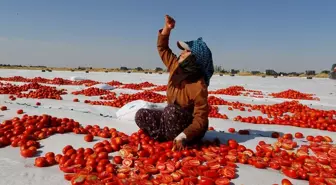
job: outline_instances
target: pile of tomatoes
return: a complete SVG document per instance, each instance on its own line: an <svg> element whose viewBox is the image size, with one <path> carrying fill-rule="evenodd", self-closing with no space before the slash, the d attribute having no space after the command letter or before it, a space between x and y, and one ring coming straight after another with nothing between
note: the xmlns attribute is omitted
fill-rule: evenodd
<svg viewBox="0 0 336 185"><path fill-rule="evenodd" d="M61 78L48 79L40 77L28 78L23 77L19 76L15 76L13 77L0 77L0 80L3 81L23 82L29 83L33 82L34 83L42 83L58 85L87 85L89 86L94 85L100 83L97 81L89 80L73 81Z"/></svg>
<svg viewBox="0 0 336 185"><path fill-rule="evenodd" d="M112 80L112 81L105 83L111 86L117 86L124 85L122 83L118 81Z"/></svg>
<svg viewBox="0 0 336 185"><path fill-rule="evenodd" d="M305 128L311 128L336 132L336 121L335 117L336 113L336 110L324 110L314 109L302 104L297 101L284 101L286 102L270 105L255 105L238 102L230 102L214 96L209 96L208 101L209 105L226 105L230 106L227 110L231 111L235 109L242 111L246 111L246 110L250 112L255 111L259 111L267 116L266 118L261 116L251 116L247 117L237 116L233 120L247 123L260 124L270 124L287 125Z"/></svg>
<svg viewBox="0 0 336 185"><path fill-rule="evenodd" d="M117 97L118 98L113 101L90 101L89 103L93 105L102 105L115 107L119 107L119 108L130 102L137 100L142 100L155 103L162 103L166 101L166 96L156 93L149 91L142 91L144 92L140 92L133 94L122 94Z"/></svg>
<svg viewBox="0 0 336 185"><path fill-rule="evenodd" d="M26 78L19 76L15 76L11 77L0 77L0 80L2 81L6 81L21 82L31 82L31 79Z"/></svg>
<svg viewBox="0 0 336 185"><path fill-rule="evenodd" d="M142 86L141 86L138 84L130 83L132 84L126 84L120 87L126 89L138 90L142 90Z"/></svg>
<svg viewBox="0 0 336 185"><path fill-rule="evenodd" d="M115 92L110 92L109 94L102 96L100 96L100 99L103 100L114 100L118 97L117 96Z"/></svg>
<svg viewBox="0 0 336 185"><path fill-rule="evenodd" d="M273 98L280 98L293 99L310 100L319 100L319 98L313 97L314 95L312 94L302 93L298 91L290 89L288 90L277 93L272 93L268 95L275 97Z"/></svg>
<svg viewBox="0 0 336 185"><path fill-rule="evenodd" d="M311 128L336 132L336 120L334 117L336 114L336 110L322 110L314 109L302 104L297 101L293 101L289 102L285 102L277 104L271 105L256 105L250 106L252 110L259 110L264 114L268 114L268 119L260 116L256 117L255 116L245 117L238 116L233 120L237 121L256 124L272 124L287 125L305 128Z"/></svg>
<svg viewBox="0 0 336 185"><path fill-rule="evenodd" d="M156 87L152 89L150 90L152 91L167 91L167 85L161 85Z"/></svg>
<svg viewBox="0 0 336 185"><path fill-rule="evenodd" d="M235 96L240 96L242 93L242 91L245 91L245 88L241 86L230 86L230 87L223 89L219 89L215 91L209 91L209 94L221 94Z"/></svg>
<svg viewBox="0 0 336 185"><path fill-rule="evenodd" d="M67 94L65 89L57 90L56 87L53 87L41 85L35 82L30 83L22 85L19 86L10 84L3 84L0 88L0 94L10 94L15 95L19 98L26 98L45 99L51 99L62 100L61 94L62 95ZM11 96L10 98L11 100L15 100L15 96ZM29 91L30 92L25 92L25 91Z"/></svg>
<svg viewBox="0 0 336 185"><path fill-rule="evenodd" d="M147 88L156 86L156 85L146 81L147 82L145 82L138 84L130 83L132 84L126 84L120 87L123 88L137 90L142 90L143 88Z"/></svg>
<svg viewBox="0 0 336 185"><path fill-rule="evenodd" d="M89 87L91 88L84 89L80 91L75 91L71 93L74 95L78 95L93 96L97 96L109 94L111 93L111 91L98 88L94 87Z"/></svg>
<svg viewBox="0 0 336 185"><path fill-rule="evenodd" d="M143 82L139 84L142 88L147 88L156 86L156 85L147 81Z"/></svg>
<svg viewBox="0 0 336 185"><path fill-rule="evenodd" d="M220 114L217 106L210 106L210 110L208 116L214 118L228 119L227 115L225 114Z"/></svg>

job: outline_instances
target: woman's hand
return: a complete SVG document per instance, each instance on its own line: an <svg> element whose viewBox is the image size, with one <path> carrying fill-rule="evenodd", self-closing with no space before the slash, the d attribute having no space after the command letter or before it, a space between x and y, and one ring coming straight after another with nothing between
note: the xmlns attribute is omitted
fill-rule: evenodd
<svg viewBox="0 0 336 185"><path fill-rule="evenodd" d="M174 29L175 25L175 20L171 17L168 15L166 15L165 18L165 22L164 27L161 33L163 35L169 35L171 30Z"/></svg>
<svg viewBox="0 0 336 185"><path fill-rule="evenodd" d="M175 20L171 17L168 15L166 15L165 18L165 26L164 27L171 30L174 29L175 25Z"/></svg>
<svg viewBox="0 0 336 185"><path fill-rule="evenodd" d="M180 151L184 149L185 147L186 140L186 136L183 132L181 133L174 139L173 144L173 151Z"/></svg>

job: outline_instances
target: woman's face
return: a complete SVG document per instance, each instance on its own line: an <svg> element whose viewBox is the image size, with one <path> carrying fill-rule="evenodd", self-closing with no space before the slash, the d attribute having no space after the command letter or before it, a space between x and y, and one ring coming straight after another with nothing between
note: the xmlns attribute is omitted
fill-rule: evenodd
<svg viewBox="0 0 336 185"><path fill-rule="evenodd" d="M182 50L180 55L179 58L178 62L180 63L186 59L190 54L191 56L191 51L187 50Z"/></svg>

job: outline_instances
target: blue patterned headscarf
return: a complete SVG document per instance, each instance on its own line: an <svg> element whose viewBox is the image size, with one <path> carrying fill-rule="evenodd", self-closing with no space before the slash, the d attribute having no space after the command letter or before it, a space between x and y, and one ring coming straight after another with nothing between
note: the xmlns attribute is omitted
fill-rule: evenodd
<svg viewBox="0 0 336 185"><path fill-rule="evenodd" d="M201 66L202 71L204 76L205 83L206 83L208 87L210 83L210 78L211 78L214 72L213 60L212 59L212 54L210 50L207 46L206 44L201 37L196 40L188 41L183 42L186 44L187 44L190 49L192 54L196 56L196 63Z"/></svg>

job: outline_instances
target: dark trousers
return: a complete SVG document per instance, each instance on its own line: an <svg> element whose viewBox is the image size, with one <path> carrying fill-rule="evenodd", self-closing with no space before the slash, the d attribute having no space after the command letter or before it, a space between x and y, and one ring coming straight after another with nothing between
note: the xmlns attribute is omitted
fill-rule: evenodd
<svg viewBox="0 0 336 185"><path fill-rule="evenodd" d="M193 117L191 113L187 111L176 105L169 105L163 110L142 109L138 110L135 116L135 121L139 128L143 130L152 138L159 141L171 141L192 123Z"/></svg>

